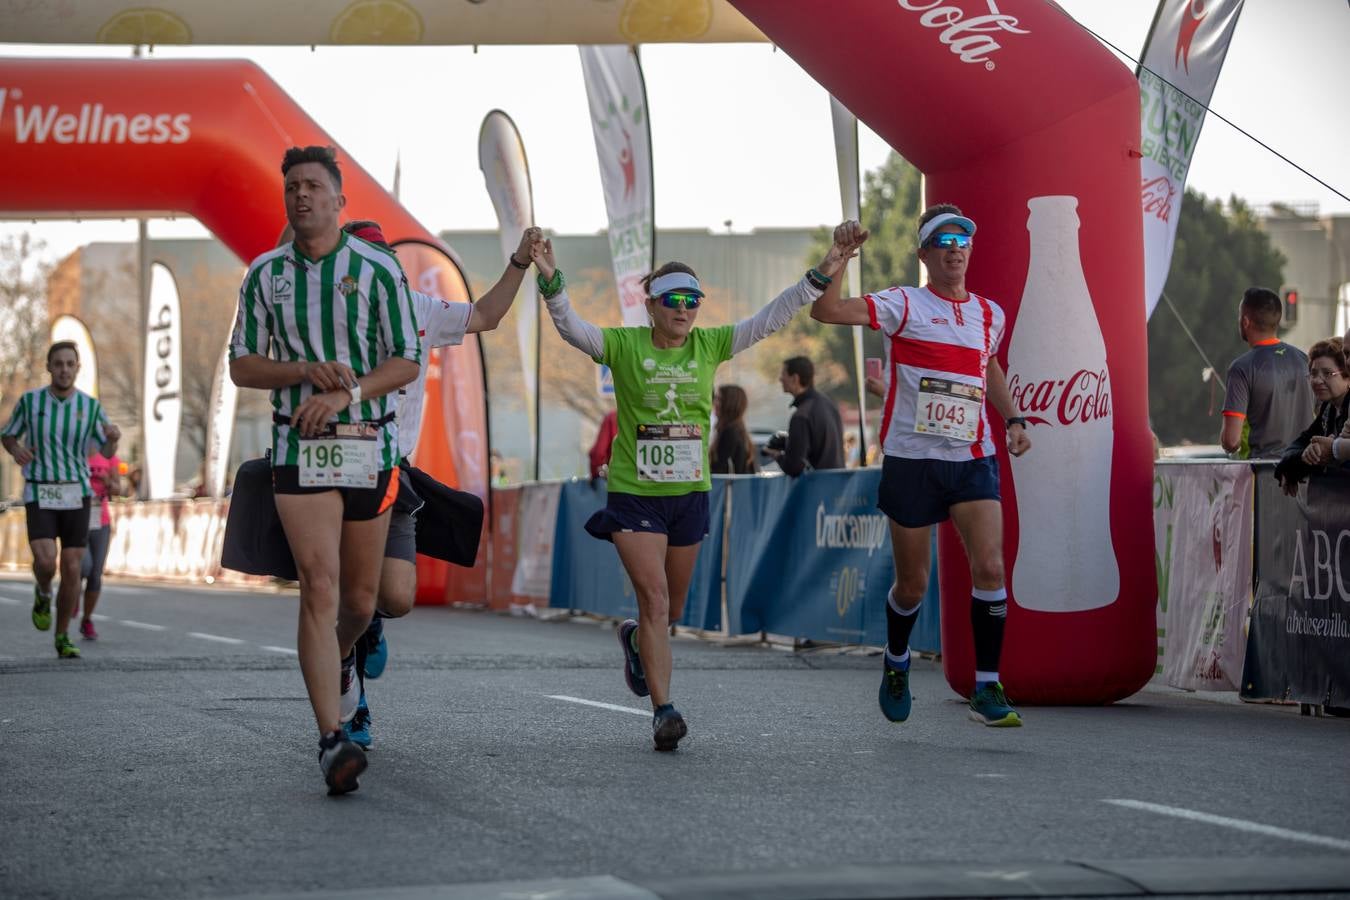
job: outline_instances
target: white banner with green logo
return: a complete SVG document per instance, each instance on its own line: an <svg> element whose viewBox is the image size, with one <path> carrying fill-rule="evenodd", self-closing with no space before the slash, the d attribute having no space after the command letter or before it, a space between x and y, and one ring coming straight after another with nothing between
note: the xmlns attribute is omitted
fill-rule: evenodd
<svg viewBox="0 0 1350 900"><path fill-rule="evenodd" d="M654 195L650 130L644 81L636 51L626 45L579 46L608 218L608 237L623 321L626 326L649 325L641 279L655 267Z"/></svg>
<svg viewBox="0 0 1350 900"><path fill-rule="evenodd" d="M1146 315L1151 316L1167 280L1186 179L1213 92L1244 0L1161 0L1138 69L1141 101L1141 196L1144 226Z"/></svg>

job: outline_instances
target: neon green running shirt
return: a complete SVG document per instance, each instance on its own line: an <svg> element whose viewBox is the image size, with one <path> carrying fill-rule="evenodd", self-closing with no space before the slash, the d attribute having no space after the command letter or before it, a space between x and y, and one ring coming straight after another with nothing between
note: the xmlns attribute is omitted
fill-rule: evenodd
<svg viewBox="0 0 1350 900"><path fill-rule="evenodd" d="M618 416L618 432L613 443L608 482L609 491L646 496L678 496L711 488L708 460L708 448L714 379L718 366L732 357L734 325L709 328L692 328L683 346L664 350L653 347L651 327L603 328L604 362L613 373Z"/></svg>

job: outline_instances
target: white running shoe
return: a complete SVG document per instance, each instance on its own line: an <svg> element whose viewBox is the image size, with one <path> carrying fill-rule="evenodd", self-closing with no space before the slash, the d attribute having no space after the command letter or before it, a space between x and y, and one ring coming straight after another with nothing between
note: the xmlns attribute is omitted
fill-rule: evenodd
<svg viewBox="0 0 1350 900"><path fill-rule="evenodd" d="M351 721L355 715L359 704L361 690L355 664L355 655L353 654L343 661L340 685L341 692L340 701L340 722L345 724Z"/></svg>

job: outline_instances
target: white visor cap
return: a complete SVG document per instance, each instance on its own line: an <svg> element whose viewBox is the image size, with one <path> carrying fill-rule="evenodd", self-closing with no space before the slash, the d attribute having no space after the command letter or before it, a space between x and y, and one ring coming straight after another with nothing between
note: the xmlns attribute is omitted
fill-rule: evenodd
<svg viewBox="0 0 1350 900"><path fill-rule="evenodd" d="M650 297L658 297L670 291L683 291L695 294L701 298L705 296L700 287L698 279L689 273L681 272L673 272L654 278L650 284L649 293Z"/></svg>
<svg viewBox="0 0 1350 900"><path fill-rule="evenodd" d="M976 226L972 219L952 213L942 213L925 224L919 231L919 247L925 247L932 235L945 225L952 224L958 225L968 236L973 236L976 230Z"/></svg>

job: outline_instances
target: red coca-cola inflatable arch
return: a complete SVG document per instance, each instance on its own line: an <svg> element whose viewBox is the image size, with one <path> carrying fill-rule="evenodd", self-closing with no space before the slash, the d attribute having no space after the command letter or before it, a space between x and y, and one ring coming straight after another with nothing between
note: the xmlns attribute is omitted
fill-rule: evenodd
<svg viewBox="0 0 1350 900"><path fill-rule="evenodd" d="M279 164L287 146L336 143L257 66L247 61L195 61L0 59L0 213L89 215L181 213L196 217L245 262L274 246L285 225ZM487 494L487 429L484 384L478 343L471 341L439 354L440 378L429 379L426 422L441 422L444 428L424 427L417 451L418 463L449 485ZM340 153L348 215L377 220L392 243L408 248L400 253L410 279L449 299L468 300L467 284L444 244L423 226L348 155ZM458 571L454 580L446 564L426 559L419 567L419 601L430 602L481 594L481 572ZM456 385L455 393L438 391L441 383Z"/></svg>
<svg viewBox="0 0 1350 900"><path fill-rule="evenodd" d="M1054 3L1041 0L911 0L843 5L827 0L732 0L733 4L845 105L925 173L927 202L955 202L980 225L967 283L975 290L1000 302L1011 323L1000 353L1024 414L1033 419L1031 454L1010 468L1006 453L1000 452L1011 598L1001 673L1012 699L1030 703L1105 703L1133 694L1153 675L1156 655L1150 435L1148 424L1139 152L1139 92L1134 77ZM962 546L948 525L939 542L944 666L948 682L963 695L972 689L974 664L969 615L970 580Z"/></svg>

